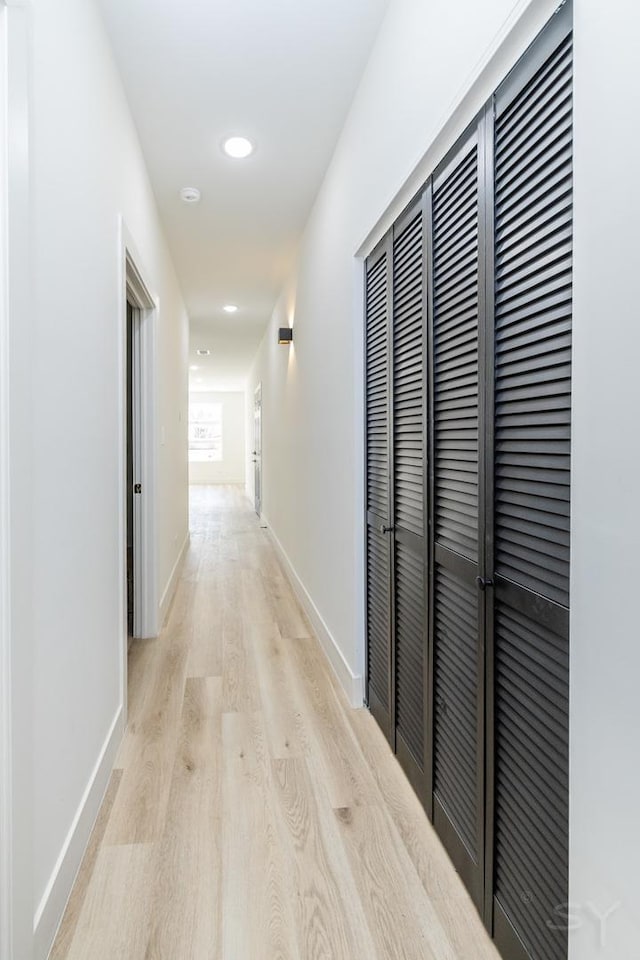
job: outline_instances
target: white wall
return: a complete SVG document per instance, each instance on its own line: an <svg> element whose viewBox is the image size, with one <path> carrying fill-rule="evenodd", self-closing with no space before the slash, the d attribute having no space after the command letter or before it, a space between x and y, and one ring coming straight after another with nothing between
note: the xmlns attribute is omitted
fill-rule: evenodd
<svg viewBox="0 0 640 960"><path fill-rule="evenodd" d="M32 314L29 297L30 285L27 269L29 148L25 109L27 81L28 18L24 10L17 7L6 8L0 2L0 96L0 143L4 144L0 157L0 340L0 761L0 957L28 957L33 929L32 884L32 766L24 758L30 758L32 747L32 615L30 591L32 525L30 416L31 384L29 319Z"/></svg>
<svg viewBox="0 0 640 960"><path fill-rule="evenodd" d="M10 700L3 704L3 721L9 725L5 742L9 749L2 772L2 787L6 801L4 838L0 854L3 864L2 883L10 883L1 900L10 917L3 916L2 949L9 951L9 957L31 960L33 939L33 775L33 725L34 721L33 644L34 601L32 583L32 553L34 538L33 495L33 329L33 292L30 268L30 238L33 232L30 213L31 189L29 112L30 10L13 4L3 12L7 30L4 50L7 87L7 132L3 181L8 219L5 235L7 258L5 266L8 285L7 314L2 346L2 384L3 482L5 498L3 505L4 593L2 601L5 637L10 643L4 665L9 670Z"/></svg>
<svg viewBox="0 0 640 960"><path fill-rule="evenodd" d="M571 960L637 960L640 916L637 812L640 807L640 767L638 760L640 646L636 597L640 563L640 431L638 427L640 330L636 315L640 197L636 167L640 86L637 64L638 8L629 0L603 5L591 0L575 3L575 373L574 392L571 683ZM246 396L262 380L264 429L263 470L265 515L355 676L362 674L364 649L362 603L362 275L356 253L367 253L554 10L556 3L537 0L514 7L511 1L396 0L391 5L305 233L298 268L278 304L255 361ZM294 347L277 346L276 327L290 320L294 327ZM613 912L603 927L595 916Z"/></svg>
<svg viewBox="0 0 640 960"><path fill-rule="evenodd" d="M222 407L222 460L217 462L189 462L189 483L194 484L244 484L246 468L245 421L245 396L243 392L230 391L208 392L190 392L190 402L205 402L220 403Z"/></svg>
<svg viewBox="0 0 640 960"><path fill-rule="evenodd" d="M23 419L32 454L32 489L25 513L31 524L29 601L33 619L33 776L33 906L36 916L36 958L44 957L86 838L119 732L122 607L122 556L118 519L122 501L121 449L121 291L119 217L121 213L139 252L146 277L160 304L157 319L158 537L158 597L162 596L187 533L187 461L186 456L188 328L184 305L160 225L140 148L101 22L92 0L32 0L30 49L31 91L31 221L33 309L28 333L32 405ZM93 772L98 776L84 816L72 830ZM104 748L104 764L95 771Z"/></svg>
<svg viewBox="0 0 640 960"><path fill-rule="evenodd" d="M606 6L593 0L579 0L575 6L575 173L574 332L572 490L571 777L571 911L576 928L571 937L571 960L636 960L640 950L640 881L639 877L640 733L640 632L637 601L640 578L640 404L638 295L640 188L635 159L639 151L640 81L637 40L640 29L640 11L634 0L619 0ZM596 916L612 912L602 928Z"/></svg>

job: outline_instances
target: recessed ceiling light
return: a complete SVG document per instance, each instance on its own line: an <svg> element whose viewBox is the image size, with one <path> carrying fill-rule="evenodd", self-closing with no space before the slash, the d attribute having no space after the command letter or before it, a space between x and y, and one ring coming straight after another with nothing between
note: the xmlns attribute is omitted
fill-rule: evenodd
<svg viewBox="0 0 640 960"><path fill-rule="evenodd" d="M245 137L239 136L233 136L226 139L223 143L223 150L228 156L234 159L243 159L248 157L254 150L254 146L252 142Z"/></svg>
<svg viewBox="0 0 640 960"><path fill-rule="evenodd" d="M191 371L196 371L200 368L196 365L191 365L190 368Z"/></svg>
<svg viewBox="0 0 640 960"><path fill-rule="evenodd" d="M224 311L230 314L237 312L238 308L237 305L229 304L228 304L223 307Z"/></svg>
<svg viewBox="0 0 640 960"><path fill-rule="evenodd" d="M197 203L201 200L201 191L194 187L185 187L180 190L180 196L183 201L190 204Z"/></svg>
<svg viewBox="0 0 640 960"><path fill-rule="evenodd" d="M196 353L200 356L209 356L210 354L210 350L208 349L198 349Z"/></svg>

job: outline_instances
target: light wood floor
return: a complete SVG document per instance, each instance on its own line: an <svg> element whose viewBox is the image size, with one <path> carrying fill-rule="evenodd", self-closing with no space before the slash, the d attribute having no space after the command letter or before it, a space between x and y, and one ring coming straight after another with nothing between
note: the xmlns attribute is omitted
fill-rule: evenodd
<svg viewBox="0 0 640 960"><path fill-rule="evenodd" d="M350 709L280 568L268 537L239 488L200 487L192 490L191 546L167 624L158 640L135 642L130 653L128 728L106 797L51 956L52 960L451 960L497 960L497 955L466 893L379 730L367 711Z"/></svg>

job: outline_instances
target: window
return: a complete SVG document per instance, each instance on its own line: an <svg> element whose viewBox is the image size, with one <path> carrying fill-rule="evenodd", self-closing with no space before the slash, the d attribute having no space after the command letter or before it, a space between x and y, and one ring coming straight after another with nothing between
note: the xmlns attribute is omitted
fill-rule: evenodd
<svg viewBox="0 0 640 960"><path fill-rule="evenodd" d="M190 404L189 415L189 461L194 462L218 462L222 460L223 453L222 440L222 404L211 402L196 402Z"/></svg>

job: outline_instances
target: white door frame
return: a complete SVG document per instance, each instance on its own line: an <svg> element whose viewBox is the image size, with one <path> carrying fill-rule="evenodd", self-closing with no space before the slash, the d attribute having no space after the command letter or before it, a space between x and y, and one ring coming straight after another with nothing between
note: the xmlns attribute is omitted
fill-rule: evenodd
<svg viewBox="0 0 640 960"><path fill-rule="evenodd" d="M121 695L126 719L127 689L127 655L128 651L126 561L127 505L126 475L127 437L127 394L126 371L127 300L134 308L134 483L141 483L142 493L134 497L134 634L136 638L157 637L159 630L159 613L157 575L157 497L156 388L156 336L158 301L152 292L134 243L122 217L120 223L121 306L120 313L120 394L121 400L120 423L120 475L122 479L120 505L120 568L122 647Z"/></svg>

